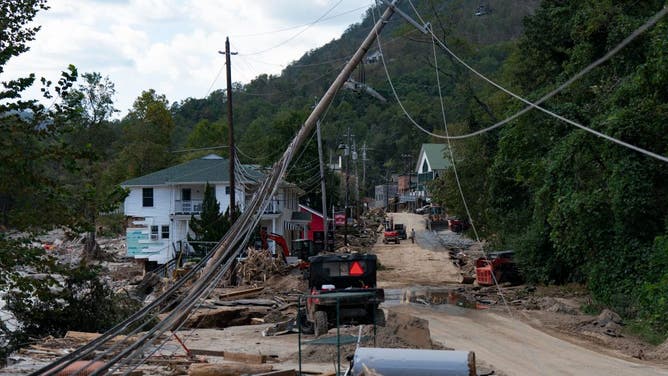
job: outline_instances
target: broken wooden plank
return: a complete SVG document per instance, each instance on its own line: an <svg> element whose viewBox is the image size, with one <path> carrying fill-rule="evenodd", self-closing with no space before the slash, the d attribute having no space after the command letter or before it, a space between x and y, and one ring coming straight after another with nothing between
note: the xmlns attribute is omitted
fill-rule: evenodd
<svg viewBox="0 0 668 376"><path fill-rule="evenodd" d="M224 351L220 350L197 349L196 349L190 348L189 349L192 355L212 356L223 357L224 355Z"/></svg>
<svg viewBox="0 0 668 376"><path fill-rule="evenodd" d="M183 328L225 328L229 326L249 325L253 317L260 317L265 316L269 308L265 307L219 307L215 309L197 309L184 323ZM164 313L158 317L166 316Z"/></svg>
<svg viewBox="0 0 668 376"><path fill-rule="evenodd" d="M274 300L268 299L238 299L240 300L218 301L213 301L212 303L218 306L265 306L270 307L278 304Z"/></svg>
<svg viewBox="0 0 668 376"><path fill-rule="evenodd" d="M267 355L258 354L254 354L234 352L224 351L224 356L225 360L233 361L245 363L250 363L259 364L266 363L267 359Z"/></svg>
<svg viewBox="0 0 668 376"><path fill-rule="evenodd" d="M264 288L265 287L258 287L256 288L252 288L238 291L234 291L222 294L218 297L221 299L224 299L246 295L253 294L261 292Z"/></svg>
<svg viewBox="0 0 668 376"><path fill-rule="evenodd" d="M194 355L212 356L221 357L225 358L225 360L245 363L252 363L259 364L266 363L269 355L255 354L234 352L217 350L201 349L192 349L191 347L190 352Z"/></svg>
<svg viewBox="0 0 668 376"><path fill-rule="evenodd" d="M256 364L234 363L217 363L213 364L209 363L197 363L191 365L189 369L188 375L193 376L233 376L247 374L267 373L273 370L273 366L269 364Z"/></svg>
<svg viewBox="0 0 668 376"><path fill-rule="evenodd" d="M290 370L281 370L273 371L265 373L257 374L254 376L296 376L296 370L292 369L288 369Z"/></svg>

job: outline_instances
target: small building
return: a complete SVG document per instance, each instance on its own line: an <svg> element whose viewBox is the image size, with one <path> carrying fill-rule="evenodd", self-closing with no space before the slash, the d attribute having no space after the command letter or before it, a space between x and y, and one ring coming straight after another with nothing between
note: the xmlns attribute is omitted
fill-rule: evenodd
<svg viewBox="0 0 668 376"><path fill-rule="evenodd" d="M198 217L201 213L206 184L212 185L222 214L230 207L229 161L215 154L211 154L202 158L193 160L126 181L119 184L130 191L124 202L124 213L129 218L131 225L126 231L127 251L128 256L148 262L163 264L172 259L179 250L190 249L187 237L195 238L189 224L192 216ZM293 212L298 210L298 198L304 192L293 184L281 182L279 188L261 217L260 225L275 233L282 235ZM243 165L235 184L235 202L242 212L264 175L257 166Z"/></svg>
<svg viewBox="0 0 668 376"><path fill-rule="evenodd" d="M422 145L420 152L418 156L417 163L415 168L417 177L416 182L417 180L416 192L419 197L429 197L427 183L436 179L451 167L451 161L445 155L448 150L445 144L426 143Z"/></svg>
<svg viewBox="0 0 668 376"><path fill-rule="evenodd" d="M324 218L323 214L305 205L300 204L299 207L301 213L310 219L303 235L306 239L313 241L314 250L317 252L324 250ZM332 246L334 241L333 232L333 218L328 218L329 230L328 238L330 239L330 243Z"/></svg>
<svg viewBox="0 0 668 376"><path fill-rule="evenodd" d="M389 182L381 185L375 185L374 205L372 205L376 208L387 208L391 203L394 198L398 196L398 184L395 182Z"/></svg>

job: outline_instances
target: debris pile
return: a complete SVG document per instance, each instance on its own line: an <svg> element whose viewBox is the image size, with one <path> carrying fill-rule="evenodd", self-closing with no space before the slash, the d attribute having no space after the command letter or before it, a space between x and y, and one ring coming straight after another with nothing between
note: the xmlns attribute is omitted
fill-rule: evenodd
<svg viewBox="0 0 668 376"><path fill-rule="evenodd" d="M581 329L583 333L602 334L612 337L622 337L622 328L623 322L620 316L616 313L608 309L604 309L595 319L583 325Z"/></svg>
<svg viewBox="0 0 668 376"><path fill-rule="evenodd" d="M257 250L250 248L247 251L247 257L238 262L233 272L236 277L237 285L250 285L258 283L264 283L270 276L277 274L286 274L293 268L289 266L280 258L274 257L272 253L268 250Z"/></svg>
<svg viewBox="0 0 668 376"><path fill-rule="evenodd" d="M361 346L389 348L452 350L434 342L431 339L428 321L414 316L394 311L390 309L387 313L385 326L376 326L375 345L374 344L374 330L373 325L364 325L362 331ZM307 362L331 363L337 361L336 341L332 344L307 344L302 347L302 358ZM350 336L357 337L359 333L359 326L347 326L340 329L342 336ZM341 356L344 360L346 355L352 355L357 347L356 343L341 345ZM299 354L294 354L295 360Z"/></svg>
<svg viewBox="0 0 668 376"><path fill-rule="evenodd" d="M668 360L668 340L667 340L662 343L662 344L658 346L652 351L647 354L648 359L665 361Z"/></svg>

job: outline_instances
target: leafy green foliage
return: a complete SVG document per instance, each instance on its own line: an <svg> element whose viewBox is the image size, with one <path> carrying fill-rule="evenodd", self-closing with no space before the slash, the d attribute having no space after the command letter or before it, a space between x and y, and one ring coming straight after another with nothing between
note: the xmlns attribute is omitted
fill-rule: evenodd
<svg viewBox="0 0 668 376"><path fill-rule="evenodd" d="M487 154L492 158L478 170L487 170L487 189L477 195L473 190L468 193L474 202L481 200L487 204L486 214L479 217L486 222L485 233L499 245L516 249L528 279L547 283L586 282L598 304L608 305L626 317L640 320L667 336L668 330L657 318L668 313L662 299L665 294L665 271L652 266L663 262L665 229L668 207L665 199L668 175L662 163L535 113L530 113L500 130L497 150ZM665 129L666 113L666 22L662 21L620 52L619 56L585 76L547 105L551 110L615 137L650 150L665 154L668 144ZM647 2L639 6L633 2L559 1L544 1L533 16L527 18L525 32L514 54L506 62L505 72L511 76L521 92L537 98L612 48L662 6L662 2Z"/></svg>
<svg viewBox="0 0 668 376"><path fill-rule="evenodd" d="M173 117L168 108L168 101L164 95L157 94L154 89L145 91L136 99L130 112L122 121L122 135L120 140L121 148L114 163L112 176L115 182L119 183L126 179L147 174L169 166L173 158L170 152L171 136L174 129Z"/></svg>

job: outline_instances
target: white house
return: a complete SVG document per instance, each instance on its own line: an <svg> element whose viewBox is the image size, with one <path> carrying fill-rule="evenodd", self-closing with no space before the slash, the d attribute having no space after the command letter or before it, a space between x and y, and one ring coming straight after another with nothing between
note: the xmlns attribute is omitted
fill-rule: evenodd
<svg viewBox="0 0 668 376"><path fill-rule="evenodd" d="M427 184L428 182L437 178L446 170L451 167L451 161L444 155L448 150L445 144L426 143L422 145L417 161L416 167L415 167L417 175L417 191L418 195L424 197L428 195L427 188Z"/></svg>
<svg viewBox="0 0 668 376"><path fill-rule="evenodd" d="M201 212L206 183L214 186L216 198L220 206L221 214L230 207L229 161L214 154L190 161L123 182L121 186L130 191L124 203L124 213L132 222L126 233L128 256L163 265L174 257L177 251L188 246L188 235L194 237L189 225L192 214L196 216ZM283 235L284 230L294 211L298 211L298 197L304 192L293 184L282 182L261 218L260 224L270 231ZM243 165L235 182L235 200L242 212L263 175L256 166Z"/></svg>

